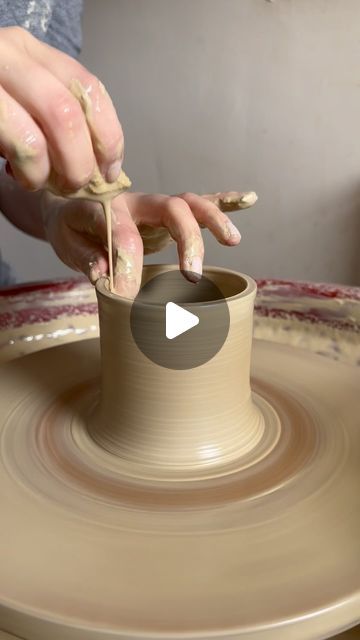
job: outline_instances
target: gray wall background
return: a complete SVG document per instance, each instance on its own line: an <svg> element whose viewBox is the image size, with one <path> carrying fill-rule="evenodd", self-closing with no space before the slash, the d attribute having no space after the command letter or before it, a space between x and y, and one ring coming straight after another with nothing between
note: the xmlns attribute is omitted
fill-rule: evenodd
<svg viewBox="0 0 360 640"><path fill-rule="evenodd" d="M169 193L191 190L199 193L227 189L255 189L260 199L255 208L233 215L243 237L239 248L226 249L220 246L206 233L206 262L238 269L258 277L277 277L360 284L360 4L357 0L175 0L85 0L83 62L102 79L113 98L125 131L126 147L125 166L136 190ZM25 237L2 219L0 223L1 245L4 256L13 262L17 254L16 270L20 280L32 280L62 275L69 272L43 243ZM176 253L171 249L156 256L155 261L174 260Z"/></svg>

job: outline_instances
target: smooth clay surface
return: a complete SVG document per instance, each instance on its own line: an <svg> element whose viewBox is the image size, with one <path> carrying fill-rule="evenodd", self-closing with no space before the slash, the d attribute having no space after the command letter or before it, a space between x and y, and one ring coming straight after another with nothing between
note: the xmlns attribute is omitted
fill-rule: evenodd
<svg viewBox="0 0 360 640"><path fill-rule="evenodd" d="M152 363L136 349L126 318L130 302L99 290L102 366L97 339L42 351L1 367L2 402L0 409L0 508L2 516L0 555L0 619L3 630L28 640L84 640L184 638L271 640L320 640L358 622L360 607L360 432L358 426L360 372L355 368L282 345L255 341L252 360L252 393L249 384L252 314L255 290L253 280L220 269L211 272L227 291L231 322L227 340L217 355L203 366L186 371L168 370Z"/></svg>

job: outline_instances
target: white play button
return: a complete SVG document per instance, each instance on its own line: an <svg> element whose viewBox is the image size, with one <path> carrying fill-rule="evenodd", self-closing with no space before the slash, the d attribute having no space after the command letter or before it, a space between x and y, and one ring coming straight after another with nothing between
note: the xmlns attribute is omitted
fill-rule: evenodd
<svg viewBox="0 0 360 640"><path fill-rule="evenodd" d="M179 268L149 265L145 267L147 275L141 288L131 307L130 322L132 336L138 348L144 356L157 365L173 370L186 370L201 366L214 357L222 347L228 334L230 321L229 309L223 293L213 281L219 279L222 283L222 275L218 275L210 269L210 278L205 275L195 284L185 279Z"/></svg>
<svg viewBox="0 0 360 640"><path fill-rule="evenodd" d="M170 340L188 331L199 324L199 317L176 304L172 302L168 302L166 305L166 337Z"/></svg>

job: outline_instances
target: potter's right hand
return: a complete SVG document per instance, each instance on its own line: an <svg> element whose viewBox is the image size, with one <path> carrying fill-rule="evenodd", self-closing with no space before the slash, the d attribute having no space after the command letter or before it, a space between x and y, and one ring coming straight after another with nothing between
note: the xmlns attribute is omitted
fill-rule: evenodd
<svg viewBox="0 0 360 640"><path fill-rule="evenodd" d="M111 182L117 178L120 172L123 149L123 133L113 105L103 85L76 60L52 47L39 41L24 29L17 27L0 28L0 153L8 162L9 171L25 188L33 190L44 188L51 174L55 186L61 191L74 191L87 184L93 173L96 160L102 173ZM83 90L82 102L88 118L88 124L79 101L73 96Z"/></svg>

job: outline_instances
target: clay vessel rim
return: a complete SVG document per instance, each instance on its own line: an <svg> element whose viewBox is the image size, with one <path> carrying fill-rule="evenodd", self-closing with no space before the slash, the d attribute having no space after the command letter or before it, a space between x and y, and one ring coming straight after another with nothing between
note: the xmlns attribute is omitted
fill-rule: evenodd
<svg viewBox="0 0 360 640"><path fill-rule="evenodd" d="M218 299L206 301L195 301L182 303L189 307L217 306L225 300L228 304L247 297L256 292L257 288L256 282L248 275L229 269L213 266L204 267L203 275L207 276L213 274L225 277L229 277L236 278L244 283L245 287L240 291L233 295ZM109 278L105 276L98 279L95 286L97 294L118 304L129 306L133 305L133 300L122 296L116 293L111 292L109 288ZM159 264L144 265L144 270L154 270L159 269L159 274L165 270L177 270L180 268L175 264ZM136 304L146 307L157 308L155 307L163 308L163 303L156 303L141 301Z"/></svg>

